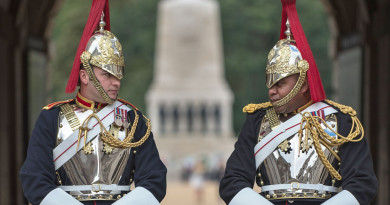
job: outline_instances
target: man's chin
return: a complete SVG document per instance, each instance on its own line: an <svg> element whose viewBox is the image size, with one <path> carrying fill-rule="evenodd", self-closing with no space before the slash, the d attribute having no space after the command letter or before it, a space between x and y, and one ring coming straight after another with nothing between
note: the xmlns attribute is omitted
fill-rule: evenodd
<svg viewBox="0 0 390 205"><path fill-rule="evenodd" d="M276 108L275 106L275 111L277 114L281 114L286 113L286 109L282 106L283 107L281 107Z"/></svg>
<svg viewBox="0 0 390 205"><path fill-rule="evenodd" d="M119 95L109 95L110 99L113 100L117 100L118 96Z"/></svg>
<svg viewBox="0 0 390 205"><path fill-rule="evenodd" d="M110 99L114 101L117 100L117 97L111 97L110 95Z"/></svg>

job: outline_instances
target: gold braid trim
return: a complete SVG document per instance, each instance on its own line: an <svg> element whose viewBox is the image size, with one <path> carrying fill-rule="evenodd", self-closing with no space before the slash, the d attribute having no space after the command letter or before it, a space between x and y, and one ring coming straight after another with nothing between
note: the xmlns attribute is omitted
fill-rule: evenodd
<svg viewBox="0 0 390 205"><path fill-rule="evenodd" d="M265 108L272 106L273 105L269 102L264 102L266 103L254 104L249 104L244 107L243 110L244 113L253 113L257 110Z"/></svg>
<svg viewBox="0 0 390 205"><path fill-rule="evenodd" d="M150 121L147 117L143 115L144 119L146 120L147 130L145 134L139 141L135 142L130 142L133 140L135 131L138 123L139 117L139 116L135 110L135 119L133 124L129 133L123 141L121 141L113 136L106 129L103 125L101 121L95 113L93 113L85 119L79 129L79 135L78 139L77 148L79 147L79 143L82 136L84 136L84 148L86 145L86 139L87 133L89 129L87 125L88 125L88 123L91 118L95 118L98 122L100 126L101 132L101 137L102 141L108 144L113 147L125 149L126 148L132 148L137 147L141 145L147 140L150 135L151 129L151 125Z"/></svg>
<svg viewBox="0 0 390 205"><path fill-rule="evenodd" d="M280 126L280 121L278 116L276 112L274 107L272 107L266 110L266 116L268 119L271 126L271 128L272 130L276 128L279 124Z"/></svg>
<svg viewBox="0 0 390 205"><path fill-rule="evenodd" d="M356 116L356 112L352 107L340 104L335 102L328 99L327 99L324 101L331 105L335 107L339 108L342 113L351 115L351 117L355 117Z"/></svg>
<svg viewBox="0 0 390 205"><path fill-rule="evenodd" d="M331 128L322 118L317 116L313 116L308 112L303 113L300 128L298 132L299 138L299 144L301 144L303 130L302 127L304 122L306 122L304 128L306 136L306 141L309 135L311 136L314 143L314 147L321 161L329 171L332 177L338 180L342 179L341 175L338 172L331 164L325 155L321 147L321 144L327 148L335 157L340 162L340 158L338 155L331 147L336 146L340 146L347 142L357 142L363 139L364 135L364 130L360 122L356 116L356 111L351 108L351 107L339 104L329 100L326 100L326 102L340 109L342 113L351 115L352 121L352 126L348 136L344 137ZM332 137L327 133L324 130L321 126L321 122L327 128L337 135L337 138ZM360 133L361 135L359 138L355 139Z"/></svg>
<svg viewBox="0 0 390 205"><path fill-rule="evenodd" d="M67 102L66 104L62 104L59 106L63 114L67 120L72 130L73 131L74 131L80 126L80 122L71 106Z"/></svg>
<svg viewBox="0 0 390 205"><path fill-rule="evenodd" d="M107 143L111 146L119 148L126 148L133 147L131 148L137 147L141 145L147 140L150 135L151 131L151 125L150 121L147 117L143 115L144 119L146 120L147 130L145 134L140 140L136 142L132 142L137 125L138 124L139 116L135 110L135 119L133 124L129 133L123 141L121 141L110 134L111 133L105 132L105 133L101 135L102 140Z"/></svg>
<svg viewBox="0 0 390 205"><path fill-rule="evenodd" d="M62 101L54 102L48 105L47 105L41 109L49 110L52 109L52 108L58 106L56 105L60 105L66 103L72 102L75 100L73 99L67 99L69 100Z"/></svg>

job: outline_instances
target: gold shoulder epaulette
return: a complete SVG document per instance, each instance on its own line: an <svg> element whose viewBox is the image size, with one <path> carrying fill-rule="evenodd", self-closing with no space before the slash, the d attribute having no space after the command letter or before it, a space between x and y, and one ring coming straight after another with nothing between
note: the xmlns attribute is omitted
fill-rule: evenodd
<svg viewBox="0 0 390 205"><path fill-rule="evenodd" d="M74 101L74 99L67 99L69 100L62 101L54 102L45 106L46 107L42 107L44 108L42 109L49 110L54 107L62 104L67 103Z"/></svg>
<svg viewBox="0 0 390 205"><path fill-rule="evenodd" d="M331 105L335 107L339 108L342 113L351 115L352 116L356 116L356 112L352 107L340 104L330 100L327 99L324 101Z"/></svg>
<svg viewBox="0 0 390 205"><path fill-rule="evenodd" d="M243 110L244 113L252 113L256 111L257 110L265 108L272 106L273 105L269 102L264 102L266 103L254 104L249 104L244 107Z"/></svg>
<svg viewBox="0 0 390 205"><path fill-rule="evenodd" d="M136 110L138 110L138 108L137 108L132 104L129 102L119 98L117 100L121 102L127 104L125 105L130 105L132 107Z"/></svg>

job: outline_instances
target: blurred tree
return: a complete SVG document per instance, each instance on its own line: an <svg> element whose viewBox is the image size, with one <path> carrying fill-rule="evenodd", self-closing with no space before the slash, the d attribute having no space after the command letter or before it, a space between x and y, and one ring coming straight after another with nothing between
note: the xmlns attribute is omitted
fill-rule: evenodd
<svg viewBox="0 0 390 205"><path fill-rule="evenodd" d="M238 132L245 118L241 108L249 103L255 103L264 102L268 100L265 84L265 69L268 52L278 40L282 7L280 1L260 0L219 0L220 6L226 77L235 95L235 101L233 108L234 130ZM121 41L125 58L125 76L122 81L120 97L130 101L145 112L144 96L153 78L154 55L156 35L156 24L158 0L115 0L110 2L111 30ZM74 56L90 10L91 1L64 0L62 7L54 22L52 37L53 52L51 65L52 69L50 81L52 85L51 100L62 100L66 98L71 98L75 95L65 95L65 88L73 62ZM331 96L331 63L327 52L328 40L330 36L326 16L320 1L304 0L297 0L297 8L299 16L321 74L326 93Z"/></svg>
<svg viewBox="0 0 390 205"><path fill-rule="evenodd" d="M65 95L65 89L72 66L78 44L80 40L84 27L88 17L88 13L92 3L88 1L83 1L65 0L63 3L60 11L54 20L52 33L51 52L52 59L50 63L51 70L49 78L49 83L52 85L49 97L50 101L64 100L66 98L73 98L74 95Z"/></svg>

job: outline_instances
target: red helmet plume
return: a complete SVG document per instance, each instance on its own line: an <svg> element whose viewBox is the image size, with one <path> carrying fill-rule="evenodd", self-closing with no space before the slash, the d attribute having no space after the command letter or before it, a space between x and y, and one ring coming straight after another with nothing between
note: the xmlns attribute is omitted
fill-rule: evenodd
<svg viewBox="0 0 390 205"><path fill-rule="evenodd" d="M319 72L317 67L310 47L303 30L297 13L296 6L296 0L281 0L283 6L280 36L280 40L286 38L284 32L286 29L286 22L288 18L292 32L298 48L301 53L303 58L309 63L309 68L307 72L307 76L310 89L311 99L314 102L318 102L324 100L326 97L321 80Z"/></svg>
<svg viewBox="0 0 390 205"><path fill-rule="evenodd" d="M83 32L75 57L73 65L66 89L66 93L70 93L74 92L76 87L78 83L80 66L81 61L80 56L85 49L88 41L93 34L96 29L97 29L102 13L104 13L104 20L106 23L105 30L110 30L109 6L109 0L93 0L88 19Z"/></svg>

